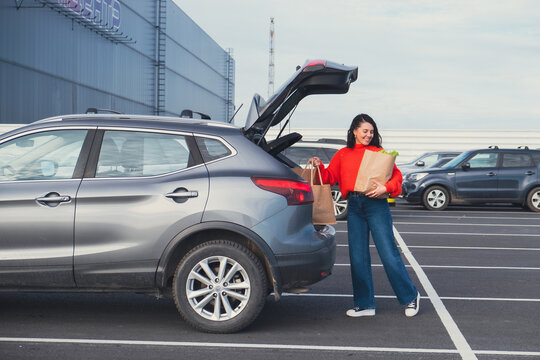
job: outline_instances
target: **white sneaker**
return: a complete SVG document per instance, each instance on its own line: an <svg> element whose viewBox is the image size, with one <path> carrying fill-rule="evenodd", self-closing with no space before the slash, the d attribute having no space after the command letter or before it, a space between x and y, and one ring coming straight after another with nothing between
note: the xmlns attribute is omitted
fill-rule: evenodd
<svg viewBox="0 0 540 360"><path fill-rule="evenodd" d="M408 304L405 310L405 315L408 317L412 317L416 315L418 313L419 309L420 298L420 294L418 292L416 299L412 301L412 302Z"/></svg>
<svg viewBox="0 0 540 360"><path fill-rule="evenodd" d="M352 317L372 316L375 316L375 309L364 309L355 307L347 311L346 314L347 316Z"/></svg>

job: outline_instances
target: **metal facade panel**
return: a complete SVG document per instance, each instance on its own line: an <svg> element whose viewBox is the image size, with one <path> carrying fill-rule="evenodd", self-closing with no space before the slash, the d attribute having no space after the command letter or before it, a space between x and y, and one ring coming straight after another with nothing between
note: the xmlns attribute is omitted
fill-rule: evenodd
<svg viewBox="0 0 540 360"><path fill-rule="evenodd" d="M214 120L226 121L231 109L228 109L227 78L227 62L229 54L214 41L190 18L180 9L175 6L168 7L167 32L168 36L167 48L168 83L167 92L176 95L178 91L181 98L189 98L189 103L199 106L190 109L209 114ZM183 105L184 101L179 102L178 98L169 100L167 109L177 113L184 109ZM230 101L234 105L234 92ZM233 77L229 80L234 83Z"/></svg>
<svg viewBox="0 0 540 360"><path fill-rule="evenodd" d="M124 1L116 0L121 8L121 19L119 31L135 40L130 43L114 43L98 33L48 7L43 7L39 0L26 0L18 10L14 1L0 1L0 123L27 123L44 117L68 113L84 112L88 107L113 108L121 112L151 114L157 111L157 53L159 1L151 0ZM165 113L178 115L185 108L211 113L213 119L224 120L234 107L234 91L227 91L228 83L234 84L234 72L228 77L226 64L229 55L170 0L165 0L167 5L165 73Z"/></svg>

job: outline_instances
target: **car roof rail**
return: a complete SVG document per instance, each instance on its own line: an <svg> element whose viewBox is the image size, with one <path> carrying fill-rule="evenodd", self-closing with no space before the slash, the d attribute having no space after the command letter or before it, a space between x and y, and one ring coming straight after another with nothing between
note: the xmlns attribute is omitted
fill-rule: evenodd
<svg viewBox="0 0 540 360"><path fill-rule="evenodd" d="M98 114L101 112L103 112L115 114L122 114L122 113L115 110L109 109L91 108L87 108L86 112L84 113L89 114Z"/></svg>
<svg viewBox="0 0 540 360"><path fill-rule="evenodd" d="M211 120L211 118L209 115L199 112L188 109L183 109L180 115L180 117L185 118L193 118L193 114L197 114L201 116L201 119L207 120Z"/></svg>
<svg viewBox="0 0 540 360"><path fill-rule="evenodd" d="M496 145L492 145L487 147L490 149L498 149L500 148Z"/></svg>
<svg viewBox="0 0 540 360"><path fill-rule="evenodd" d="M518 146L518 149L529 150L529 147L527 146Z"/></svg>

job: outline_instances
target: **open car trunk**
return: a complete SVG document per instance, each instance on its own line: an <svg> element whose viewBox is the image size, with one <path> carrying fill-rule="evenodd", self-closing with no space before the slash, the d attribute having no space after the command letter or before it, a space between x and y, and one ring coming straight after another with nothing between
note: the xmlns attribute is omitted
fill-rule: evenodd
<svg viewBox="0 0 540 360"><path fill-rule="evenodd" d="M250 140L258 144L274 157L303 137L297 133L291 133L267 142L264 137L270 128L280 123L298 104L305 96L316 94L343 94L348 92L350 84L357 79L358 68L342 65L324 60L313 60L305 63L302 67L298 67L297 70L289 80L266 102L258 93L253 98L244 129L244 133Z"/></svg>

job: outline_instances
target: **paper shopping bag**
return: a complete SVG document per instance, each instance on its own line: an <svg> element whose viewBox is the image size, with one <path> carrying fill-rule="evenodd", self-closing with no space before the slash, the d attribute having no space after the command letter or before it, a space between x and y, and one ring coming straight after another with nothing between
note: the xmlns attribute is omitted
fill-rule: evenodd
<svg viewBox="0 0 540 360"><path fill-rule="evenodd" d="M323 184L320 170L317 166L312 173L310 184L312 188L314 200L312 214L313 224L316 225L337 224L334 209L334 204L331 192L331 186L328 184ZM314 184L314 179L316 176L319 180L319 184L323 185Z"/></svg>
<svg viewBox="0 0 540 360"><path fill-rule="evenodd" d="M371 180L376 180L383 184L385 184L391 178L395 160L394 156L383 153L366 150L363 157L357 176L354 191L365 193L376 185ZM378 197L383 198L388 197L387 193Z"/></svg>
<svg viewBox="0 0 540 360"><path fill-rule="evenodd" d="M314 170L311 162L309 160L304 168L293 168L291 169L309 183L311 183L312 177Z"/></svg>

